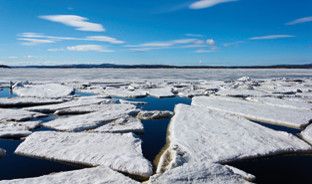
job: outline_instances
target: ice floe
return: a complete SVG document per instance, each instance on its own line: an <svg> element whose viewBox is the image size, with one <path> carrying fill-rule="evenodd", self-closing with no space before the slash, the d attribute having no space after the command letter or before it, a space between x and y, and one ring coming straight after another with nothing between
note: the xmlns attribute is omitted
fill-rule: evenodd
<svg viewBox="0 0 312 184"><path fill-rule="evenodd" d="M144 132L144 128L140 120L136 118L134 118L130 116L126 116L115 120L111 122L105 124L95 129L90 130L89 132L94 132L103 133L107 132L114 133L124 133L131 132L138 133L142 133Z"/></svg>
<svg viewBox="0 0 312 184"><path fill-rule="evenodd" d="M139 101L131 101L127 100L119 99L119 102L122 104L126 104L141 105L147 105L148 103L149 102Z"/></svg>
<svg viewBox="0 0 312 184"><path fill-rule="evenodd" d="M234 89L230 88L228 89L221 90L216 93L216 95L223 96L240 97L256 97L261 96L259 97L266 96L272 96L264 92L255 90L243 89Z"/></svg>
<svg viewBox="0 0 312 184"><path fill-rule="evenodd" d="M4 149L0 148L0 158L4 156L6 153L6 151Z"/></svg>
<svg viewBox="0 0 312 184"><path fill-rule="evenodd" d="M156 119L162 119L171 117L173 114L173 112L169 111L160 111L157 110L153 111L140 111L137 116L137 118L145 120Z"/></svg>
<svg viewBox="0 0 312 184"><path fill-rule="evenodd" d="M110 105L105 105L105 109L104 107L99 111L98 111L91 113L80 115L61 117L43 124L43 126L54 129L62 131L70 131L77 132L95 128L101 125L110 121L130 115L135 114L139 112L139 110L135 108L135 106L127 104L112 104Z"/></svg>
<svg viewBox="0 0 312 184"><path fill-rule="evenodd" d="M242 99L229 97L223 97L212 96L208 97L194 97L192 101L192 105L195 105L208 108L222 111L240 115L247 117L247 118L259 121L276 124L297 128L302 128L309 124L312 118L312 114L310 110L293 109L265 104L253 103L255 102L249 102Z"/></svg>
<svg viewBox="0 0 312 184"><path fill-rule="evenodd" d="M25 155L59 161L92 166L97 166L101 165L109 167L114 170L135 175L146 177L152 175L152 166L150 162L143 157L141 147L141 140L137 138L131 133L122 134L102 133L70 133L46 131L39 132L36 132L27 137L25 141L19 145L15 152L17 154Z"/></svg>
<svg viewBox="0 0 312 184"><path fill-rule="evenodd" d="M164 87L154 88L148 89L146 90L149 95L152 96L159 98L164 98L173 97L176 95L172 93L172 87L170 86L166 86Z"/></svg>
<svg viewBox="0 0 312 184"><path fill-rule="evenodd" d="M94 104L108 104L117 102L116 100L108 99L107 100L106 96L85 96L87 97L83 97L75 98L74 100L67 102L59 104L49 105L45 105L41 106L24 108L25 110L38 112L49 113L54 113L55 111L69 108L86 106Z"/></svg>
<svg viewBox="0 0 312 184"><path fill-rule="evenodd" d="M16 122L0 123L0 138L16 138L25 137L31 134L33 132L29 131L32 130L41 126L41 121L31 121L27 122Z"/></svg>
<svg viewBox="0 0 312 184"><path fill-rule="evenodd" d="M202 184L215 183L224 184L251 183L245 179L242 175L237 174L231 169L229 167L218 164L212 163L188 163L168 171L162 174L158 174L151 176L148 182L145 183L152 184L193 184L191 183Z"/></svg>
<svg viewBox="0 0 312 184"><path fill-rule="evenodd" d="M191 106L179 104L175 108L175 114L171 120L168 130L169 132L169 147L162 155L157 169L157 173L166 171L186 163L214 162L219 163L224 163L244 159L275 155L285 153L307 152L312 150L311 146L293 135L286 132L278 131L273 130L252 122L240 116L235 115L196 106Z"/></svg>
<svg viewBox="0 0 312 184"><path fill-rule="evenodd" d="M245 99L252 102L267 104L275 106L291 108L300 109L308 110L312 110L312 105L311 103L307 103L303 101L298 101L286 99L283 99L271 97L249 97Z"/></svg>
<svg viewBox="0 0 312 184"><path fill-rule="evenodd" d="M137 90L133 91L129 90L125 88L120 88L108 87L99 94L103 94L105 95L118 97L129 98L142 98L147 96L147 94L146 92Z"/></svg>
<svg viewBox="0 0 312 184"><path fill-rule="evenodd" d="M40 105L44 105L61 103L65 101L64 99L51 99L43 98L25 97L14 97L10 98L0 98L0 107L3 108L21 107L33 106Z"/></svg>
<svg viewBox="0 0 312 184"><path fill-rule="evenodd" d="M115 184L126 183L133 184L137 184L139 183L127 177L122 174L112 170L112 169L106 167L100 166L98 167L92 168L88 168L72 171L63 172L57 173L53 173L49 175L46 175L38 177L21 179L8 180L4 180L0 181L0 184L55 184L74 184L72 183L79 184L106 183Z"/></svg>
<svg viewBox="0 0 312 184"><path fill-rule="evenodd" d="M13 87L13 91L19 96L24 97L31 97L50 98L57 98L66 96L74 94L74 88L73 88L59 84L54 83L50 83L52 84L29 85Z"/></svg>
<svg viewBox="0 0 312 184"><path fill-rule="evenodd" d="M21 109L6 109L0 108L0 122L15 121L24 121L36 118L40 118L47 117L47 115L45 114L40 113L36 112L31 112Z"/></svg>
<svg viewBox="0 0 312 184"><path fill-rule="evenodd" d="M302 137L311 144L312 144L312 124L307 127L306 128L306 129L301 132Z"/></svg>

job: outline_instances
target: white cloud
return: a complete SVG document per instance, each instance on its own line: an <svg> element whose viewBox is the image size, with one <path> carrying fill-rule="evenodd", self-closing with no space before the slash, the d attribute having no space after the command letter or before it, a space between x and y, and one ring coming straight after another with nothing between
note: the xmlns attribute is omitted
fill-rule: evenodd
<svg viewBox="0 0 312 184"><path fill-rule="evenodd" d="M289 22L284 25L292 25L301 23L310 22L312 21L312 16L308 17L306 17L300 18L290 22Z"/></svg>
<svg viewBox="0 0 312 184"><path fill-rule="evenodd" d="M53 49L49 49L46 51L53 51L51 52L56 51L64 51L64 49L62 48L55 48Z"/></svg>
<svg viewBox="0 0 312 184"><path fill-rule="evenodd" d="M19 57L15 56L9 56L8 59L17 59Z"/></svg>
<svg viewBox="0 0 312 184"><path fill-rule="evenodd" d="M237 47L240 45L238 44L245 43L245 41L235 41L237 42L233 42L225 43L223 45L224 47L228 47L232 46Z"/></svg>
<svg viewBox="0 0 312 184"><path fill-rule="evenodd" d="M122 41L121 41L111 37L105 36L88 36L83 40L97 41L108 42L114 44L122 44L126 42Z"/></svg>
<svg viewBox="0 0 312 184"><path fill-rule="evenodd" d="M100 45L79 45L75 46L67 47L67 50L74 51L89 51L104 52L114 52L113 50L109 50Z"/></svg>
<svg viewBox="0 0 312 184"><path fill-rule="evenodd" d="M177 39L179 40L175 40L160 42L152 42L146 43L135 45L127 45L124 47L168 47L181 44L188 44L192 43L199 44L203 42L201 40L200 43L198 39Z"/></svg>
<svg viewBox="0 0 312 184"><path fill-rule="evenodd" d="M51 21L60 23L64 24L68 26L74 27L77 29L75 30L84 31L89 31L100 32L105 31L105 30L101 24L87 22L88 18L83 17L75 15L47 15L45 16L39 16L39 18L45 19Z"/></svg>
<svg viewBox="0 0 312 184"><path fill-rule="evenodd" d="M189 34L185 34L185 36L194 37L202 37L204 36L200 34L196 34L188 33Z"/></svg>
<svg viewBox="0 0 312 184"><path fill-rule="evenodd" d="M191 9L199 9L208 8L214 6L218 4L230 2L234 2L239 0L199 0L201 1L197 1L193 3L188 7Z"/></svg>
<svg viewBox="0 0 312 184"><path fill-rule="evenodd" d="M195 53L208 53L217 52L215 50L211 50L199 49L201 50L196 50Z"/></svg>
<svg viewBox="0 0 312 184"><path fill-rule="evenodd" d="M18 38L18 40L27 41L25 42L20 43L23 45L36 45L49 43L53 43L56 41L43 39L26 38Z"/></svg>
<svg viewBox="0 0 312 184"><path fill-rule="evenodd" d="M25 56L25 58L32 59L33 58L37 58L37 56L29 55L27 56Z"/></svg>
<svg viewBox="0 0 312 184"><path fill-rule="evenodd" d="M215 45L216 42L212 39L208 39L207 38L206 43L210 45Z"/></svg>
<svg viewBox="0 0 312 184"><path fill-rule="evenodd" d="M253 37L249 38L249 40L259 40L272 39L285 38L296 37L293 35L266 35L268 36Z"/></svg>

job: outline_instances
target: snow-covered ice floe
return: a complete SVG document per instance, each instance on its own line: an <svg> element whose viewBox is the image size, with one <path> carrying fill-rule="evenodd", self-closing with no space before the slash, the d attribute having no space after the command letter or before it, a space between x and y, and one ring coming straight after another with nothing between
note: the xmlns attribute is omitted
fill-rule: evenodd
<svg viewBox="0 0 312 184"><path fill-rule="evenodd" d="M149 102L139 101L131 101L120 99L119 98L119 102L122 104L126 104L141 105L147 105L148 103Z"/></svg>
<svg viewBox="0 0 312 184"><path fill-rule="evenodd" d="M41 106L24 108L25 110L38 112L49 113L53 113L58 110L62 110L75 107L80 107L95 104L107 104L114 103L118 102L116 100L108 99L102 96L88 96L84 97L80 97L68 102L63 103L59 104L49 105L45 105Z"/></svg>
<svg viewBox="0 0 312 184"><path fill-rule="evenodd" d="M125 110L134 109L136 108L136 106L128 104L114 104L118 101L112 100L107 100L113 103L95 104L88 105L65 108L61 109L54 112L55 114L60 115L80 114L83 114L98 111L102 111L106 110L108 111L112 110L116 110L119 108L121 108L121 110Z"/></svg>
<svg viewBox="0 0 312 184"><path fill-rule="evenodd" d="M86 114L73 116L61 117L43 124L43 126L54 129L64 131L72 131L77 132L95 128L105 123L124 117L128 115L132 115L138 113L139 111L134 105L126 104L109 104L107 105L103 105L101 110L94 112Z"/></svg>
<svg viewBox="0 0 312 184"><path fill-rule="evenodd" d="M0 158L4 156L6 153L6 151L4 149L0 148Z"/></svg>
<svg viewBox="0 0 312 184"><path fill-rule="evenodd" d="M42 105L55 104L64 102L64 100L62 99L51 99L43 98L25 97L14 97L12 98L0 98L0 107L3 108L20 107L34 106L38 105Z"/></svg>
<svg viewBox="0 0 312 184"><path fill-rule="evenodd" d="M103 133L70 133L46 131L39 131L41 132L36 132L27 137L25 141L19 145L15 152L17 154L25 155L59 161L90 166L97 166L101 165L109 167L114 170L135 175L146 177L152 175L152 166L150 162L143 157L141 146L141 140L133 135L132 133L121 134Z"/></svg>
<svg viewBox="0 0 312 184"><path fill-rule="evenodd" d="M45 114L35 112L31 112L21 109L6 109L0 108L0 122L15 121L24 121L36 118L43 118L48 116Z"/></svg>
<svg viewBox="0 0 312 184"><path fill-rule="evenodd" d="M139 183L127 177L122 174L112 170L112 169L106 167L100 166L98 167L92 168L88 168L72 171L63 172L50 174L51 175L46 175L38 177L21 179L8 180L4 180L0 181L0 184L74 184L90 184L97 183L97 184L104 183L117 184L126 183L133 184L137 184Z"/></svg>
<svg viewBox="0 0 312 184"><path fill-rule="evenodd" d="M290 108L300 109L307 110L312 110L312 105L311 103L307 103L303 101L284 99L277 98L271 97L249 97L245 99L252 102L253 102L266 104L276 106Z"/></svg>
<svg viewBox="0 0 312 184"><path fill-rule="evenodd" d="M252 122L240 116L235 115L196 106L191 106L180 104L175 106L175 114L171 120L168 130L169 134L169 147L161 156L157 170L158 174L181 165L184 163L193 163L208 162L225 163L245 159L276 155L283 153L291 153L312 151L312 147L308 144L295 136L286 132L278 131L273 130Z"/></svg>
<svg viewBox="0 0 312 184"><path fill-rule="evenodd" d="M27 122L16 122L0 123L0 138L16 138L25 137L31 134L32 133L31 130L40 127L42 122L40 121L31 121Z"/></svg>
<svg viewBox="0 0 312 184"><path fill-rule="evenodd" d="M138 133L142 133L144 132L144 128L143 125L139 119L131 117L132 116L127 116L115 120L111 122L105 124L95 129L90 130L89 132L94 132L103 133L107 132L114 133L124 133L131 132Z"/></svg>
<svg viewBox="0 0 312 184"><path fill-rule="evenodd" d="M171 117L173 114L173 112L169 111L160 111L157 110L153 111L140 111L137 116L137 118L145 120L156 119L162 119Z"/></svg>
<svg viewBox="0 0 312 184"><path fill-rule="evenodd" d="M204 107L211 109L227 112L229 113L241 115L249 119L286 126L297 128L302 128L309 124L312 118L312 114L310 110L293 109L284 107L281 107L265 104L256 103L247 101L242 99L229 97L223 97L212 96L208 97L194 97L192 101L192 105Z"/></svg>
<svg viewBox="0 0 312 184"><path fill-rule="evenodd" d="M18 86L13 88L13 92L22 97L31 97L50 98L56 98L63 97L74 94L74 88L62 85L61 84L51 83L52 84L32 85Z"/></svg>
<svg viewBox="0 0 312 184"><path fill-rule="evenodd" d="M121 88L107 87L106 89L99 93L99 94L103 94L105 95L118 97L129 98L142 98L147 96L147 94L146 92L137 90L133 91L127 90L129 89Z"/></svg>
<svg viewBox="0 0 312 184"><path fill-rule="evenodd" d="M272 96L264 92L255 90L243 89L235 89L229 88L231 89L226 89L218 91L216 94L216 95L223 96L240 97L259 97Z"/></svg>
<svg viewBox="0 0 312 184"><path fill-rule="evenodd" d="M307 127L306 128L306 129L301 132L301 136L307 141L311 144L312 144L312 124Z"/></svg>
<svg viewBox="0 0 312 184"><path fill-rule="evenodd" d="M216 183L223 184L236 184L251 183L245 179L242 175L237 174L229 167L214 163L188 163L178 167L161 174L157 174L150 177L149 181L145 182L148 184L189 184L193 183L200 184Z"/></svg>
<svg viewBox="0 0 312 184"><path fill-rule="evenodd" d="M148 89L146 90L149 95L152 96L159 98L164 98L173 97L176 95L172 93L172 87L168 86L165 87L158 88L154 88Z"/></svg>

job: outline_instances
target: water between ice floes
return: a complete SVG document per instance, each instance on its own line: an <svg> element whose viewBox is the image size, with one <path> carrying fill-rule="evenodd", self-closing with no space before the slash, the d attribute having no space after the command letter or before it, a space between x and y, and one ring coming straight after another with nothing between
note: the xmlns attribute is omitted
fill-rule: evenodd
<svg viewBox="0 0 312 184"><path fill-rule="evenodd" d="M247 172L253 174L257 177L256 183L311 183L312 156L304 155L289 155L287 156L279 156L268 158L241 161L229 163L231 165ZM39 176L55 172L73 170L81 168L81 167L66 164L52 161L39 159L12 154L16 148L23 140L14 140L0 139L0 147L4 148L7 152L6 156L0 159L0 180L5 179L22 178ZM143 155L152 162L165 144L166 140L166 132L170 119L162 119L160 120L142 120L144 127L144 134L139 136L142 140L142 145ZM150 103L147 105L140 105L137 107L146 110L168 110L173 111L175 105L179 103L190 104L192 99L176 97L172 98L163 98L145 97L147 98L133 99L125 99L131 101L144 101ZM254 122L276 130L286 131L295 135L301 131L300 130L258 122ZM3 89L0 93L0 97L13 97L17 95L10 93L9 89ZM41 120L47 122L58 117L54 115L50 115L50 116ZM50 130L47 128L41 128L35 131ZM92 94L79 93L75 93L81 95L88 96Z"/></svg>

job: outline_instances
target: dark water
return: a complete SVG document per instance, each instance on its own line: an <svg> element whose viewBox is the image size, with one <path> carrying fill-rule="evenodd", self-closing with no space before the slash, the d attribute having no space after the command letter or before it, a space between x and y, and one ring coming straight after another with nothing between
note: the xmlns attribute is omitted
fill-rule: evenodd
<svg viewBox="0 0 312 184"><path fill-rule="evenodd" d="M256 121L250 120L253 122L261 125L272 129L275 130L280 131L284 131L292 134L295 135L299 134L302 130L288 127L276 125L267 123L259 122L260 121Z"/></svg>

